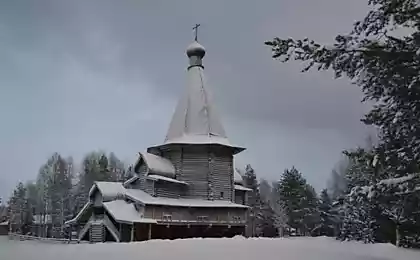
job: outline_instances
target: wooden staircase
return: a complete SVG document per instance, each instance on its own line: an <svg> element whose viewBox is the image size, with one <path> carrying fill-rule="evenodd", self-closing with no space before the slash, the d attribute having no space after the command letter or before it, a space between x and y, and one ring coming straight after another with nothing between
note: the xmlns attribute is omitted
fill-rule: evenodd
<svg viewBox="0 0 420 260"><path fill-rule="evenodd" d="M94 243L98 243L106 241L105 240L105 226L102 220L100 220L92 222L90 230L90 242Z"/></svg>

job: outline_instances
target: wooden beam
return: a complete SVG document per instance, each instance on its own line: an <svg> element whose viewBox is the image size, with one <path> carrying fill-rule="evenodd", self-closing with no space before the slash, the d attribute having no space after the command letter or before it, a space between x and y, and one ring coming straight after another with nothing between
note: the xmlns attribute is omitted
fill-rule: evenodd
<svg viewBox="0 0 420 260"><path fill-rule="evenodd" d="M148 229L148 240L152 239L151 238L152 224L149 224Z"/></svg>
<svg viewBox="0 0 420 260"><path fill-rule="evenodd" d="M134 236L135 226L134 222L131 226L131 236L130 241L133 242L134 242Z"/></svg>

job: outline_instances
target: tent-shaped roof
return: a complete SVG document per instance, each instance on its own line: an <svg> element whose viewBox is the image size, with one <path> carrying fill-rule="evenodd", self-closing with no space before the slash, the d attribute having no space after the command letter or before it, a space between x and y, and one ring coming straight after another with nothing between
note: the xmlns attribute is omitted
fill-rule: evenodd
<svg viewBox="0 0 420 260"><path fill-rule="evenodd" d="M213 144L220 145L232 148L234 153L238 153L246 149L241 147L232 145L228 139L218 114L214 106L211 95L206 87L206 82L204 74L204 68L202 65L202 59L205 54L205 49L197 42L195 42L187 48L187 54L190 60L190 65L187 71L188 82L183 96L179 101L172 118L163 146L173 144Z"/></svg>

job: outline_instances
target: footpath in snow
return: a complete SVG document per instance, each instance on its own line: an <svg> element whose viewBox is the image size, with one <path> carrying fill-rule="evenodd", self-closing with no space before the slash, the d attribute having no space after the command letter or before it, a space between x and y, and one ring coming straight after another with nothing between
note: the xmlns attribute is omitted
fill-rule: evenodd
<svg viewBox="0 0 420 260"><path fill-rule="evenodd" d="M10 241L0 238L0 260L27 260L32 259L55 260L90 260L95 259L106 260L110 259L123 260L139 259L144 260L161 260L165 259L184 260L260 260L264 259L293 260L387 260L420 260L420 251L400 249L388 244L381 244L367 245L355 242L339 242L334 239L322 237L316 238L282 238L274 239L262 238L248 239L240 237L236 237L232 239L197 239L175 240L154 240L145 242L127 243L81 244L64 245L60 244L48 244L31 241Z"/></svg>

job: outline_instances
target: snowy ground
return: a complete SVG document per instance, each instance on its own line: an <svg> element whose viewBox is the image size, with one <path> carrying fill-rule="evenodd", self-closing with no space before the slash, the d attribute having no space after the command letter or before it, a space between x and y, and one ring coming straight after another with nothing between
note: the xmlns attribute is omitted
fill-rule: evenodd
<svg viewBox="0 0 420 260"><path fill-rule="evenodd" d="M225 239L198 239L167 241L161 241L157 240L139 243L103 244L82 244L76 245L48 244L37 242L8 241L6 237L0 237L0 260L27 260L31 259L56 260L91 260L96 259L105 260L109 259L126 260L136 259L149 260L177 259L182 260L267 260L271 259L280 260L379 260L420 260L420 251L399 249L387 244L366 245L353 242L346 242L342 243L329 238L303 238L281 239L247 239L243 238Z"/></svg>

